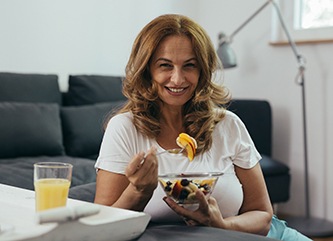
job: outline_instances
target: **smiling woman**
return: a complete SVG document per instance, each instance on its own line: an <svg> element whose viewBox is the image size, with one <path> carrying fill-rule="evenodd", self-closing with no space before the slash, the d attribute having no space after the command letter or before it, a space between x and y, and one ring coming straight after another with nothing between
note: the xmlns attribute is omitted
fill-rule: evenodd
<svg viewBox="0 0 333 241"><path fill-rule="evenodd" d="M127 104L109 120L96 164L97 173L95 202L101 204L132 210L143 211L151 215L153 223L185 223L191 226L198 225L245 232L287 240L309 240L296 231L287 227L285 223L273 216L272 208L259 161L261 157L254 144L244 124L237 115L224 108L230 100L229 92L225 86L215 84L213 74L220 65L217 55L212 43L204 29L188 17L176 14L167 14L155 18L142 29L134 42L131 54L126 69L123 87L123 92L128 99ZM181 174L183 180L165 180L165 184L158 186L158 176L172 173ZM179 146L186 146L188 156L171 154L165 151ZM196 180L205 173L219 172L219 178ZM180 199L188 204L195 200L195 206L183 206L176 202ZM167 194L172 189L174 199L164 192L166 188ZM196 173L191 178L185 174ZM157 155L163 151L166 155Z"/></svg>

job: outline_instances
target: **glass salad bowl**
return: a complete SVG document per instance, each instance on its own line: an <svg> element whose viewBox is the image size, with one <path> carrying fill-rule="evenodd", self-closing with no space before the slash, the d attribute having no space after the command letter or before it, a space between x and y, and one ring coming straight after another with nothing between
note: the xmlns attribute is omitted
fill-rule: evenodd
<svg viewBox="0 0 333 241"><path fill-rule="evenodd" d="M166 195L172 199L179 204L194 204L198 203L198 201L195 194L198 189L202 191L207 198L210 196L214 189L216 183L218 179L224 173L220 172L210 172L200 173L192 172L190 173L179 173L181 174L174 173L159 175L159 182L163 189Z"/></svg>

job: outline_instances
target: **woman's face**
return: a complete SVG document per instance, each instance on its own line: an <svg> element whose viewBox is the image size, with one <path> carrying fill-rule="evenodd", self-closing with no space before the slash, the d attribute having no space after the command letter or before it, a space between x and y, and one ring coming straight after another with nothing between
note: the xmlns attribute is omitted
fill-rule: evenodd
<svg viewBox="0 0 333 241"><path fill-rule="evenodd" d="M200 72L200 70L190 39L185 36L169 36L161 41L152 57L150 64L150 72L152 77L152 81L154 81L158 88L158 94L160 98L166 105L175 106L182 106L191 98L198 83Z"/></svg>

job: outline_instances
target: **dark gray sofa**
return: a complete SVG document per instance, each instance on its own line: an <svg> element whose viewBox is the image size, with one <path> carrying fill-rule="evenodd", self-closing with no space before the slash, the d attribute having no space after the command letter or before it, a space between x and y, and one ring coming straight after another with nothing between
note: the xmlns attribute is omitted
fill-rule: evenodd
<svg viewBox="0 0 333 241"><path fill-rule="evenodd" d="M59 161L73 163L73 178L69 196L73 198L92 202L94 197L96 176L94 166L103 134L103 124L107 115L118 108L124 103L125 99L121 92L121 77L93 75L69 75L68 90L65 94L59 90L58 79L56 75L0 73L0 183L6 184L33 190L33 163L41 161ZM272 118L271 108L268 102L263 100L233 100L228 108L239 116L245 123L259 151L263 157L261 164L272 203L286 202L289 198L290 179L289 168L282 163L271 158L272 140Z"/></svg>
<svg viewBox="0 0 333 241"><path fill-rule="evenodd" d="M73 75L69 77L69 87L68 92L62 93L59 88L57 75L33 74L0 73L0 183L33 190L33 164L42 161L50 162L54 161L67 162L73 164L73 174L71 187L79 186L88 183L96 182L96 175L94 165L98 152L103 133L103 123L108 113L116 109L124 103L125 98L121 93L121 77ZM112 89L104 89L106 82ZM106 101L103 96L109 96Z"/></svg>

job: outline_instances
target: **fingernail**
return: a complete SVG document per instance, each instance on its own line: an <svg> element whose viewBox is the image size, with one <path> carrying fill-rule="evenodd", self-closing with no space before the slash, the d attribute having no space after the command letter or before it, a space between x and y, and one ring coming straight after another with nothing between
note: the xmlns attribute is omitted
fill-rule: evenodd
<svg viewBox="0 0 333 241"><path fill-rule="evenodd" d="M170 205L168 201L168 198L167 197L163 197L163 201L170 207Z"/></svg>

